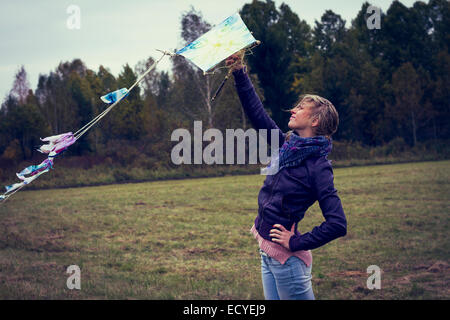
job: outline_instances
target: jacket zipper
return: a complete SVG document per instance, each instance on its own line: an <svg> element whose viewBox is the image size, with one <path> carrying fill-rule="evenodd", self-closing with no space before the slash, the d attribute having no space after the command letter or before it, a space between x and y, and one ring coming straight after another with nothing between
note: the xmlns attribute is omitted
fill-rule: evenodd
<svg viewBox="0 0 450 320"><path fill-rule="evenodd" d="M259 224L259 228L257 229L260 229L262 224L263 218L264 213L263 215L264 210L267 205L271 200L273 196L273 192L274 188L278 181L280 177L280 174L278 174L278 178L277 176L272 186L270 196L269 198L264 204L261 211L261 220Z"/></svg>

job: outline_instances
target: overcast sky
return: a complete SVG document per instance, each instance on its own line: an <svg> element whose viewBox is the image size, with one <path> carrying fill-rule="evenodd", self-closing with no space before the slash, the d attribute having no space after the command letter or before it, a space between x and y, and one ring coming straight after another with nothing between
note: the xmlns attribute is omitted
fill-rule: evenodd
<svg viewBox="0 0 450 320"><path fill-rule="evenodd" d="M199 0L88 0L20 0L14 1L0 0L0 33L2 41L0 43L0 102L11 89L15 74L21 65L25 66L32 90L36 89L39 74L47 74L61 62L80 58L90 69L98 70L99 65L104 65L115 75L119 74L123 66L127 63L133 68L137 62L150 56L159 57L155 49L171 50L180 47L180 20L182 13L190 9L191 4L197 10L202 12L204 19L213 25L220 23L227 17L238 11L244 5L252 0L227 0L223 1ZM346 0L342 1L332 0L275 0L277 7L283 2L289 5L291 9L310 25L314 27L314 21L319 20L325 10L330 9L339 14L347 21L346 27L356 16L365 0ZM77 5L80 10L81 26L80 30L67 28L67 21L71 15L66 11L70 5ZM369 2L386 12L392 0L374 0ZM158 69L169 70L170 64L166 58ZM409 0L400 0L404 5L411 7L415 1Z"/></svg>

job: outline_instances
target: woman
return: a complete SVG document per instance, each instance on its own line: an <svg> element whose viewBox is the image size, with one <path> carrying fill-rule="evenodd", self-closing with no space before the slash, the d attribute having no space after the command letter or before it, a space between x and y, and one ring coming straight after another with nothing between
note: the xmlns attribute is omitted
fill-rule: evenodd
<svg viewBox="0 0 450 320"><path fill-rule="evenodd" d="M302 299L314 299L311 281L312 257L310 251L346 234L347 226L346 218L337 191L334 187L331 163L326 158L331 149L331 136L336 132L339 121L338 114L332 103L325 99L314 95L306 95L301 97L296 105L291 111L291 117L288 126L292 131L284 134L266 112L247 74L241 57L235 54L226 59L226 64L233 73L236 88L242 105L247 115L256 129L277 130L281 147L278 159L279 163L272 175L268 175L258 197L258 214L251 230L260 246L262 279L265 298L269 300ZM315 201L319 202L325 221L310 232L301 235L297 230L298 222L303 218L306 211Z"/></svg>

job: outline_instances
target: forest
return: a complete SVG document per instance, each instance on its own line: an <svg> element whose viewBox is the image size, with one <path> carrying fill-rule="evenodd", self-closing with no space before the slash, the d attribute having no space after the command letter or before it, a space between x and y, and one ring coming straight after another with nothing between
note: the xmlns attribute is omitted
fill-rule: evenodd
<svg viewBox="0 0 450 320"><path fill-rule="evenodd" d="M250 75L267 111L283 131L288 131L289 110L301 94L312 93L326 97L337 107L341 123L334 138L334 150L330 157L337 160L366 159L404 154L404 161L428 155L435 160L449 157L450 103L450 3L445 0L416 1L410 9L397 1L392 2L387 12L381 12L381 29L369 29L367 25L369 3L364 3L353 21L344 21L340 15L328 9L312 27L286 4L276 7L275 2L254 0L241 8L240 15L257 40L263 42L245 57ZM63 155L64 160L57 159L56 166L69 166L87 169L97 166L108 168L145 168L153 172L176 169L180 177L193 168L179 168L170 161L170 153L175 143L169 138L176 128L193 129L194 121L202 121L204 129L216 128L222 131L239 128L246 130L252 127L242 109L232 81L228 81L217 100L211 102L210 98L228 72L224 66L208 76L182 57L173 57L171 71L152 71L135 90ZM3 100L0 110L0 180L11 179L20 165L38 161L44 156L35 151L43 137L77 130L106 108L99 97L111 91L129 86L159 57L155 54L133 66L126 64L119 75L113 76L106 65L92 71L79 59L55 62L56 68L47 74L41 74L36 88L31 88L23 65L18 71L9 94ZM187 45L213 26L194 8L181 14L181 39ZM137 177L122 174L115 172L117 182Z"/></svg>

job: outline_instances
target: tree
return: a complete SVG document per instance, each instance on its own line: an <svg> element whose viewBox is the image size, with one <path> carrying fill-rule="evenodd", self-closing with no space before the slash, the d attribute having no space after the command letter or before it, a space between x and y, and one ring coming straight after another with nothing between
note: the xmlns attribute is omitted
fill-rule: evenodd
<svg viewBox="0 0 450 320"><path fill-rule="evenodd" d="M353 128L352 133L354 140L363 142L365 144L373 145L380 144L388 139L385 129L385 124L383 103L381 91L382 83L379 70L369 59L365 62L361 62L358 66L359 75L357 79L354 83L346 100L346 104L348 105L350 122L349 125Z"/></svg>
<svg viewBox="0 0 450 320"><path fill-rule="evenodd" d="M111 119L110 124L111 126L110 131L113 137L117 139L123 139L136 140L140 138L144 132L142 117L143 117L143 105L140 93L140 87L136 86L129 94L126 99L121 102L109 115ZM118 88L128 88L137 80L137 76L127 63L123 68L123 70L117 80Z"/></svg>
<svg viewBox="0 0 450 320"><path fill-rule="evenodd" d="M76 75L82 79L86 74L86 68L83 62L79 59L75 59L71 62L60 63L54 72L52 72L48 75L40 75L38 82L38 87L36 91L36 96L38 100L40 110L44 117L48 122L50 126L52 134L59 134L64 132L76 130L81 127L85 110L80 110L80 105L74 100L72 90L70 85Z"/></svg>
<svg viewBox="0 0 450 320"><path fill-rule="evenodd" d="M27 74L23 65L22 65L17 73L16 72L15 78L12 89L11 88L10 95L13 97L17 99L19 103L24 103L28 95L30 88L29 82L27 78Z"/></svg>
<svg viewBox="0 0 450 320"><path fill-rule="evenodd" d="M40 144L39 137L44 136L49 133L44 119L40 113L37 104L37 100L30 89L27 96L23 103L10 94L2 105L2 112L0 115L0 143L1 141L0 151L4 151L6 147L16 145L20 146L20 153L16 153L11 155L16 161L32 157L33 149Z"/></svg>
<svg viewBox="0 0 450 320"><path fill-rule="evenodd" d="M257 40L261 40L262 44L254 50L253 54L248 56L248 63L252 71L258 76L265 98L265 107L269 109L274 121L284 130L288 130L287 126L289 115L282 110L289 109L298 97L290 90L294 79L295 70L292 66L297 57L305 57L309 55L308 44L311 40L311 30L307 23L299 18L286 4L282 4L278 11L273 0L268 0L264 2L255 0L250 4L245 4L240 12L242 18Z"/></svg>
<svg viewBox="0 0 450 320"><path fill-rule="evenodd" d="M383 54L383 59L389 64L388 69L384 70L386 73L391 74L402 65L409 62L417 69L421 66L426 70L430 71L433 52L434 50L431 36L433 28L429 9L425 4L420 2L416 2L413 8L408 8L398 1L394 1L389 8L385 17L382 22L380 48L380 50Z"/></svg>
<svg viewBox="0 0 450 320"><path fill-rule="evenodd" d="M113 91L117 89L117 81L113 75L112 75L108 69L101 65L100 65L99 69L97 73L97 77L99 78L101 87L103 91L101 92L104 94Z"/></svg>
<svg viewBox="0 0 450 320"><path fill-rule="evenodd" d="M314 41L316 48L326 56L332 55L332 50L335 43L343 41L346 32L345 27L345 20L342 19L340 15L336 14L331 10L327 10L322 16L320 22L316 21L315 23L316 25L313 31Z"/></svg>
<svg viewBox="0 0 450 320"><path fill-rule="evenodd" d="M74 132L90 122L96 114L97 105L100 101L99 96L93 91L91 86L95 80L94 79L94 72L91 70L86 70L84 74L81 75L75 72L68 73L66 85L69 91L70 96L75 104L77 109L79 122L77 126L72 129ZM93 149L92 145L96 146L96 137L98 136L85 134L73 148L71 148L71 151L81 155L85 151L89 152ZM97 128L92 128L90 133Z"/></svg>
<svg viewBox="0 0 450 320"><path fill-rule="evenodd" d="M426 112L420 103L423 95L423 89L422 91L420 80L418 75L412 64L408 62L402 65L392 76L392 88L395 99L395 104L391 106L390 111L395 119L397 120L400 125L409 122L412 135L413 146L417 144L417 130L420 125L419 121L422 120L425 113Z"/></svg>
<svg viewBox="0 0 450 320"><path fill-rule="evenodd" d="M203 75L201 71L197 68L194 70L190 67L184 68L185 76L189 76L190 80L194 82L197 90L193 91L199 93L194 97L197 97L196 101L203 106L205 111L206 111L208 127L213 128L213 120L214 116L213 107L211 100L211 96L213 80L213 76L209 74ZM190 10L182 15L181 23L182 29L181 35L186 45L190 43L211 29L211 25L206 21L203 18L200 12L196 11L192 6ZM182 64L187 63L183 60L177 62Z"/></svg>
<svg viewBox="0 0 450 320"><path fill-rule="evenodd" d="M164 108L167 102L168 96L171 89L172 84L169 75L169 73L165 71L162 71L158 79L157 84L157 104L160 108Z"/></svg>
<svg viewBox="0 0 450 320"><path fill-rule="evenodd" d="M444 138L450 136L450 90L449 92L450 84L450 56L447 50L443 50L437 54L434 58L435 80L431 82L432 90L432 94L431 103L434 111L433 126L434 127L433 134L434 138Z"/></svg>
<svg viewBox="0 0 450 320"><path fill-rule="evenodd" d="M450 5L449 1L445 0L430 0L428 4L428 14L429 30L428 34L430 35L433 42L438 49L438 51L446 48L447 52L450 47L450 35L448 31L450 28Z"/></svg>
<svg viewBox="0 0 450 320"><path fill-rule="evenodd" d="M195 8L191 6L190 10L182 14L181 23L181 36L187 45L192 42L205 33L211 29L211 25L203 19L201 12L195 10Z"/></svg>
<svg viewBox="0 0 450 320"><path fill-rule="evenodd" d="M154 69L141 81L140 85L143 90L143 97L145 98L149 96L153 96L154 97L158 96L159 92L159 73ZM137 63L135 67L135 71L138 76L142 75L155 61L151 56L145 60L142 60Z"/></svg>

